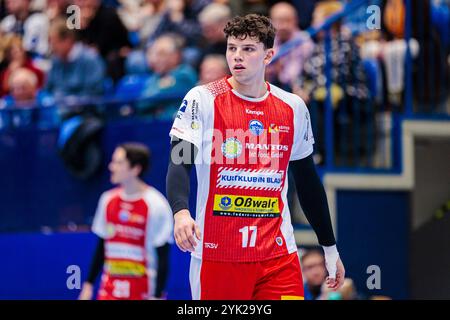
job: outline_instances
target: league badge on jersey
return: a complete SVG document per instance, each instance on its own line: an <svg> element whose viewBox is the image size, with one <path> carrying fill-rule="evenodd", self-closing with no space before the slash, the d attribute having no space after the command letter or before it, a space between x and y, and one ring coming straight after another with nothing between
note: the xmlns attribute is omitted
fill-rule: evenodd
<svg viewBox="0 0 450 320"><path fill-rule="evenodd" d="M278 237L275 239L278 246L282 246L283 244L283 239L280 237Z"/></svg>
<svg viewBox="0 0 450 320"><path fill-rule="evenodd" d="M240 156L242 152L242 144L237 138L233 137L232 138L228 138L225 142L222 143L222 145L221 149L224 156L231 159L236 158Z"/></svg>
<svg viewBox="0 0 450 320"><path fill-rule="evenodd" d="M253 134L257 136L258 136L264 131L264 127L261 121L254 119L256 120L251 120L249 124L249 128L252 133Z"/></svg>
<svg viewBox="0 0 450 320"><path fill-rule="evenodd" d="M182 114L185 112L188 104L188 102L185 98L185 100L183 100L182 105L180 107L176 117L179 119L181 119Z"/></svg>
<svg viewBox="0 0 450 320"><path fill-rule="evenodd" d="M232 203L232 202L230 198L231 197L225 196L222 198L221 199L219 205L223 210L226 210L230 208Z"/></svg>

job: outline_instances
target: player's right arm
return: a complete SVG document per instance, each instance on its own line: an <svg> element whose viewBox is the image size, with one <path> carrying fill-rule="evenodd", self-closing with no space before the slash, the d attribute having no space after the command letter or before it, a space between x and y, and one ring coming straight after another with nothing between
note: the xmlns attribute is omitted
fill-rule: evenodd
<svg viewBox="0 0 450 320"><path fill-rule="evenodd" d="M194 247L197 243L195 238L200 241L200 229L196 224L189 211L188 198L189 200L190 173L197 154L201 150L202 142L203 122L204 118L202 114L209 97L205 98L204 90L200 87L195 87L188 92L183 100L170 132L171 140L171 145L169 165L166 181L167 197L173 213L174 213L174 236L177 246L183 251L194 251Z"/></svg>
<svg viewBox="0 0 450 320"><path fill-rule="evenodd" d="M177 246L184 252L188 251L192 252L197 244L194 235L199 241L201 236L200 230L189 212L189 203L188 203L190 188L190 174L194 160L198 150L192 143L184 140L172 141L167 175L166 180L167 195L168 201L174 214L174 236Z"/></svg>

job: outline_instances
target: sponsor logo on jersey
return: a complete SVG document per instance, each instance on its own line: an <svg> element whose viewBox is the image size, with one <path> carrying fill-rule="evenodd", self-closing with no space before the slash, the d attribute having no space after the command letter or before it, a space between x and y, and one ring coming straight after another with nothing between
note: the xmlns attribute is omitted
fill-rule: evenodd
<svg viewBox="0 0 450 320"><path fill-rule="evenodd" d="M205 243L204 246L206 249L216 249L218 248L218 244L214 243Z"/></svg>
<svg viewBox="0 0 450 320"><path fill-rule="evenodd" d="M109 239L114 237L116 233L114 224L110 223L107 223L106 228L106 238Z"/></svg>
<svg viewBox="0 0 450 320"><path fill-rule="evenodd" d="M123 260L105 260L105 266L106 272L113 276L132 276L141 277L146 274L146 268L144 264L136 262Z"/></svg>
<svg viewBox="0 0 450 320"><path fill-rule="evenodd" d="M284 151L288 151L289 147L288 145L271 144L249 143L245 144L246 149L250 150L249 155L250 158L263 158L267 159L284 158Z"/></svg>
<svg viewBox="0 0 450 320"><path fill-rule="evenodd" d="M306 120L307 124L306 130L304 136L304 140L307 141L311 138L309 135L310 131L310 127L309 112L307 111L305 115Z"/></svg>
<svg viewBox="0 0 450 320"><path fill-rule="evenodd" d="M129 221L133 223L141 224L145 224L145 217L139 214L134 214L132 213L130 217L130 219Z"/></svg>
<svg viewBox="0 0 450 320"><path fill-rule="evenodd" d="M221 148L223 155L227 158L236 158L240 156L242 152L242 145L240 141L236 138L232 137L233 138L228 138L224 143L223 141Z"/></svg>
<svg viewBox="0 0 450 320"><path fill-rule="evenodd" d="M279 151L288 151L289 147L288 145L270 144L250 143L245 143L246 149L255 150L269 150L274 151L272 150Z"/></svg>
<svg viewBox="0 0 450 320"><path fill-rule="evenodd" d="M116 259L140 261L144 261L145 250L143 246L134 245L122 242L116 242L107 241L105 244L105 259Z"/></svg>
<svg viewBox="0 0 450 320"><path fill-rule="evenodd" d="M180 107L176 117L179 119L181 119L182 114L185 112L188 104L188 102L185 98L185 100L183 100L182 105Z"/></svg>
<svg viewBox="0 0 450 320"><path fill-rule="evenodd" d="M249 122L249 129L253 135L259 136L264 130L264 127L261 121L257 120L254 119Z"/></svg>
<svg viewBox="0 0 450 320"><path fill-rule="evenodd" d="M281 237L277 237L275 240L278 246L282 246L283 244L283 239Z"/></svg>
<svg viewBox="0 0 450 320"><path fill-rule="evenodd" d="M283 179L283 175L284 171L279 170L249 169L238 169L234 168L220 167L218 170L218 174L216 182L216 186L222 188L246 189L257 190L270 190L277 191L281 190Z"/></svg>
<svg viewBox="0 0 450 320"><path fill-rule="evenodd" d="M257 115L255 116L260 116L264 115L264 112L263 111L253 110L246 108L246 114Z"/></svg>
<svg viewBox="0 0 450 320"><path fill-rule="evenodd" d="M108 223L106 228L107 232L107 238L110 239L114 237L115 236L123 237L124 238L138 240L145 235L145 231L144 230L140 228L127 225ZM139 220L139 218L136 219Z"/></svg>
<svg viewBox="0 0 450 320"><path fill-rule="evenodd" d="M191 128L194 130L198 130L200 125L199 124L197 121L192 121L191 124Z"/></svg>
<svg viewBox="0 0 450 320"><path fill-rule="evenodd" d="M125 210L121 210L119 213L119 219L121 222L125 222L129 221L130 217L130 213L129 212Z"/></svg>
<svg viewBox="0 0 450 320"><path fill-rule="evenodd" d="M274 218L280 216L279 202L277 197L254 197L248 196L226 195L214 195L214 201L213 214L217 216L243 217L264 218ZM225 198L225 202L231 202L228 206L224 207L222 204Z"/></svg>
<svg viewBox="0 0 450 320"><path fill-rule="evenodd" d="M288 133L290 130L290 126L278 125L271 123L268 130L270 134L271 133Z"/></svg>

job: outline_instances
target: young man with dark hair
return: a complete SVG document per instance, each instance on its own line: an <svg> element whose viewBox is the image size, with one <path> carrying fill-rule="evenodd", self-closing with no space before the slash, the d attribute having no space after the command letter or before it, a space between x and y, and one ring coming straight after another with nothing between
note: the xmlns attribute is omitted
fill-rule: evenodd
<svg viewBox="0 0 450 320"><path fill-rule="evenodd" d="M193 299L303 299L304 295L300 265L286 197L288 166L292 168L301 205L325 252L329 277L326 282L331 289L338 289L342 284L345 271L337 250L324 189L317 175L312 157L314 141L307 108L300 98L264 81L265 69L274 55L273 45L276 31L267 17L251 14L230 20L224 30L227 40L226 59L232 75L211 83L193 88L185 97L170 132L172 138L171 153L167 178L167 190L175 221L174 234L177 245L181 250L192 252L190 271L191 290ZM196 221L191 217L188 203L190 170L195 162L198 182Z"/></svg>
<svg viewBox="0 0 450 320"><path fill-rule="evenodd" d="M83 284L80 299L87 300L91 299L93 294L93 284L103 266L101 285L97 298L101 300L111 300L122 299L141 300L155 297L159 298L163 297L163 291L167 277L169 248L173 228L172 213L167 201L160 192L146 184L142 179L144 174L149 167L150 155L149 149L144 145L136 143L124 143L115 148L109 168L111 172L111 182L120 186L102 194L95 216L92 228L93 232L100 238L87 281Z"/></svg>

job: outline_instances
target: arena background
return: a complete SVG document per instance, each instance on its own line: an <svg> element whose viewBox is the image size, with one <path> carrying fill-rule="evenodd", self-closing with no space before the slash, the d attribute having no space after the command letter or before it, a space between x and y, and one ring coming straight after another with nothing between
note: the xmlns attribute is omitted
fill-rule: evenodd
<svg viewBox="0 0 450 320"><path fill-rule="evenodd" d="M366 58L367 83L372 95L359 106L353 107L349 126L334 120L336 110L332 106L332 96L327 94L320 102L312 100L308 105L310 109L322 102L324 111L317 114L311 111L317 146L319 139L323 147L318 162L318 169L326 189L341 256L349 278L353 280L360 298L386 296L395 299L450 299L450 252L448 248L450 231L450 129L449 70L450 16L449 1L361 1L341 1L344 9L330 17L318 28L300 26L312 35L328 31L339 20L349 27L355 41L370 41L368 20L374 12L367 8L374 5L381 9L379 32L389 36L376 39L379 43L402 39L407 44L412 37L419 44L417 52L406 46L397 57L401 67L402 86L399 100L390 100L385 70L379 56ZM45 106L16 107L4 104L0 109L0 251L2 255L0 266L0 299L77 299L80 289L68 289L69 266L80 266L82 280L86 279L96 242L95 236L89 230L100 194L111 187L107 165L115 146L124 141L138 141L147 144L153 152L151 172L145 177L146 181L164 193L168 158L170 119L160 119L139 113L140 103L157 104L163 101L181 101L185 91L145 98L120 98L114 95L115 85L109 84L108 94L79 101L64 101ZM64 162L63 149L69 139L63 131L71 117L80 115L85 119L92 118L99 119L101 128L92 140L96 150L80 149L88 161L100 154L99 167L87 176L69 169L70 159ZM181 252L173 245L171 249L167 299L190 299L188 277L189 255ZM295 224L297 242L302 249L317 246L316 238L298 208ZM378 266L381 273L381 288L369 289L370 266ZM297 9L301 20L309 3L313 8L315 1L291 1ZM280 48L280 58L301 43L294 42ZM195 204L195 178L193 174L190 204ZM404 14L387 10L395 2ZM325 75L329 75L333 68L326 57ZM270 8L276 1L254 1ZM103 1L111 7L119 6L115 1ZM327 81L326 87L331 88L331 82Z"/></svg>

